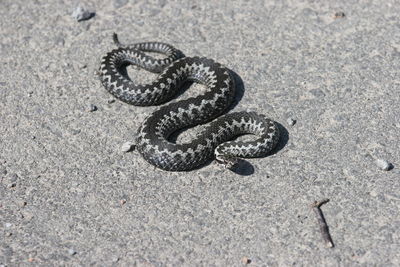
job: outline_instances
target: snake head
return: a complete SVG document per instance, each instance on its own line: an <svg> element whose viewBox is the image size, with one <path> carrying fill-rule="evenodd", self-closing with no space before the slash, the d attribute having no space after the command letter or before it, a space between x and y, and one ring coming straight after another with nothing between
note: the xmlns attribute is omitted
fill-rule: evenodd
<svg viewBox="0 0 400 267"><path fill-rule="evenodd" d="M216 157L216 162L222 165L226 169L230 169L230 170L234 169L237 165L239 161L239 158L233 156L225 155L219 155L217 156Z"/></svg>

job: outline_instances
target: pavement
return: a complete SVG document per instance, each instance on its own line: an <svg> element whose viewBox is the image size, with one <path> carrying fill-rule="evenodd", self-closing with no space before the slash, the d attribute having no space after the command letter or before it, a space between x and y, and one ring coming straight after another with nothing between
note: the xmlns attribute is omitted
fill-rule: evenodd
<svg viewBox="0 0 400 267"><path fill-rule="evenodd" d="M399 148L400 132L400 6L398 1L193 1L140 0L88 1L2 0L0 6L0 266L333 266L400 266L400 152ZM234 111L250 110L265 114L280 123L283 134L278 149L269 157L248 160L241 172L232 172L212 163L190 172L167 172L152 168L136 151L125 152L124 143L132 141L143 119L158 107L135 107L114 99L102 86L96 76L101 57L114 48L111 36L115 31L123 42L161 41L172 44L189 56L205 56L222 63L235 72L240 86ZM327 198L331 201L321 206L334 244L333 248L325 247L311 203ZM155 75L132 67L128 73L134 81L151 81ZM196 84L177 99L185 98L201 91L202 87ZM177 141L189 140L195 129L180 134Z"/></svg>

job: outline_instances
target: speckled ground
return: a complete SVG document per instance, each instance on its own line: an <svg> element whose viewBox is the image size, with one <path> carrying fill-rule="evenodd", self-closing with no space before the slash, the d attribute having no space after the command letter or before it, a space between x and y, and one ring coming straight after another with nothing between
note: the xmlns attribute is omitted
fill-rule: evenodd
<svg viewBox="0 0 400 267"><path fill-rule="evenodd" d="M373 266L400 266L400 174L399 170L400 102L400 5L398 1L206 1L85 1L85 7L96 12L96 17L78 23L71 15L78 5L77 1L22 1L2 0L0 4L0 204L0 265L9 266L45 265L146 266L240 266L245 261L254 266ZM114 47L111 36L116 31L123 42L160 41L172 44L190 56L206 56L221 62L237 73L243 83L235 110L251 110L267 114L280 123L285 131L279 149L270 157L249 160L249 170L237 175L212 164L188 173L171 173L154 169L135 152L125 153L120 150L124 143L132 140L141 122L155 107L133 107L115 100L104 90L94 73L102 56ZM325 198L332 200L322 207L335 245L333 249L325 248L310 203ZM391 171L380 170L374 161L381 158L392 163L394 167ZM131 78L151 80L151 74L131 68ZM181 97L197 93L196 86ZM335 18L335 12L344 12L345 16ZM292 126L287 123L290 118L298 122ZM99 109L90 113L91 104Z"/></svg>

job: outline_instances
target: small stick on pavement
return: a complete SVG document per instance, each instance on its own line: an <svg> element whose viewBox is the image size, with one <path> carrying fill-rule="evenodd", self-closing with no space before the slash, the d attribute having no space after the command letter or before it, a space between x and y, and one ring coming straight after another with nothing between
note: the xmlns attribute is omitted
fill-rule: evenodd
<svg viewBox="0 0 400 267"><path fill-rule="evenodd" d="M123 45L119 42L118 35L115 33L113 33L113 38L114 44L118 46L119 47L123 47Z"/></svg>
<svg viewBox="0 0 400 267"><path fill-rule="evenodd" d="M334 247L331 237L329 233L329 229L321 209L320 210L321 205L325 204L325 203L329 202L329 199L325 199L320 201L315 201L311 206L317 217L318 222L322 236L323 239L325 243L326 247L330 248Z"/></svg>

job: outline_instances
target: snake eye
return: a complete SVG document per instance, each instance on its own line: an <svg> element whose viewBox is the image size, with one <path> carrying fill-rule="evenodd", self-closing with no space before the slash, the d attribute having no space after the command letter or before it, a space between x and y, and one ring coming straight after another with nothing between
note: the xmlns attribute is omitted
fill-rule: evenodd
<svg viewBox="0 0 400 267"><path fill-rule="evenodd" d="M239 158L233 156L227 155L218 155L216 158L216 162L222 165L223 165L224 168L228 169L232 169L238 164L239 160Z"/></svg>

